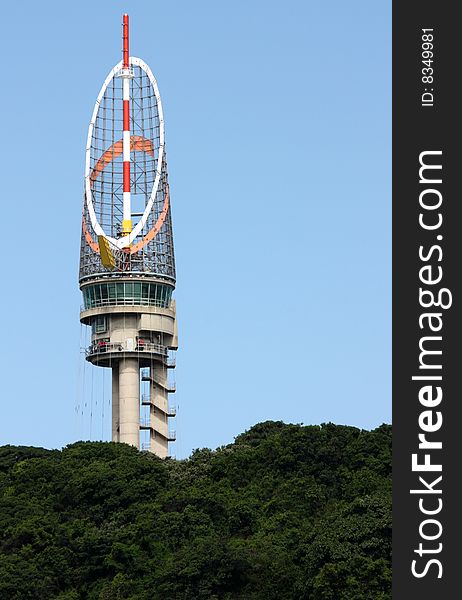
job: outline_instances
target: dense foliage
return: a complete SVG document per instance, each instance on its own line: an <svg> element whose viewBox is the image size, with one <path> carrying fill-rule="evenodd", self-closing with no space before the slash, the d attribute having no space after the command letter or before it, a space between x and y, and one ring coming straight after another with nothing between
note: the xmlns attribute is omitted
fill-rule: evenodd
<svg viewBox="0 0 462 600"><path fill-rule="evenodd" d="M319 427L267 422L256 425L229 445L216 450L196 450L187 461L161 460L123 444L86 442L73 444L60 451L8 446L0 447L0 599L11 600L198 600L203 599L264 600L383 600L391 598L390 583L391 521L391 427L386 424L371 432L329 424Z"/></svg>

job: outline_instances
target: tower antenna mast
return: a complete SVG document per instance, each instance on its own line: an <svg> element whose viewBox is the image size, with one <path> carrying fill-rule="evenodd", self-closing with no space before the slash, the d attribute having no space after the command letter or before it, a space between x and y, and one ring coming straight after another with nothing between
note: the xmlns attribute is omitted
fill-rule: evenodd
<svg viewBox="0 0 462 600"><path fill-rule="evenodd" d="M122 27L123 49L123 62L121 75L123 82L123 208L122 235L126 235L130 234L132 230L131 207L130 170L130 80L132 77L129 64L129 18L128 14L124 14Z"/></svg>

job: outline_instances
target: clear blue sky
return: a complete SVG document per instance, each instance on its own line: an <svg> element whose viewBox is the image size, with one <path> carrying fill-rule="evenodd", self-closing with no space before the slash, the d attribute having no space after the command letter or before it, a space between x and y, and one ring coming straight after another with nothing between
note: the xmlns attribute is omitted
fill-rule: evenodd
<svg viewBox="0 0 462 600"><path fill-rule="evenodd" d="M2 51L4 90L0 98L2 119L3 253L1 308L2 328L0 414L0 442L58 447L90 435L90 407L93 403L92 439L109 438L109 379L100 368L84 368L80 353L78 268L85 139L94 101L107 72L120 60L121 15L126 10L131 16L131 53L144 59L156 74L164 104L177 264L177 298L180 339L176 373L178 414L176 456L187 456L193 448L226 444L254 423L269 419L309 424L331 421L370 429L391 418L391 1L256 0L252 1L178 0L174 2L109 0L68 2L4 2Z"/></svg>

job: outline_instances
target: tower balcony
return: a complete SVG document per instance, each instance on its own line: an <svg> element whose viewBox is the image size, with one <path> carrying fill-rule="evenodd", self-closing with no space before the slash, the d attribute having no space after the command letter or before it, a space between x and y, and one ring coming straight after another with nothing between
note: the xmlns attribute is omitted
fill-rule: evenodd
<svg viewBox="0 0 462 600"><path fill-rule="evenodd" d="M169 404L165 412L161 407L155 405L151 402L151 398L149 394L142 394L141 399L141 404L144 406L150 406L152 403L159 410L166 413L168 417L175 417L177 413L177 409L175 405L171 404Z"/></svg>
<svg viewBox="0 0 462 600"><path fill-rule="evenodd" d="M142 369L141 378L142 376L142 381L148 381L155 384L164 389L169 393L176 393L176 383L169 381L164 381L150 375L150 370L147 368L144 369Z"/></svg>
<svg viewBox="0 0 462 600"><path fill-rule="evenodd" d="M174 430L169 430L165 435L164 433L157 430L155 430L156 435L165 438L170 442L172 442L176 441L176 431ZM148 419L143 419L140 423L140 429L145 430L150 430L154 429L152 425Z"/></svg>
<svg viewBox="0 0 462 600"><path fill-rule="evenodd" d="M164 361L168 355L168 348L163 345L140 339L130 345L129 343L112 342L108 339L98 339L85 349L85 356L87 361L104 366L111 366L114 360L126 358L139 358L141 366L148 364L152 358Z"/></svg>
<svg viewBox="0 0 462 600"><path fill-rule="evenodd" d="M151 443L149 442L142 442L141 445L141 450L147 452L152 452ZM175 459L176 457L177 456L170 451L168 451L167 457L170 458Z"/></svg>

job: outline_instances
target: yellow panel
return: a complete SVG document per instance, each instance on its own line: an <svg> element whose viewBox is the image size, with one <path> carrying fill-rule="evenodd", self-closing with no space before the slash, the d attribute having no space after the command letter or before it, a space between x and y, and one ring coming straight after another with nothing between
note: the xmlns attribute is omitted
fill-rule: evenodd
<svg viewBox="0 0 462 600"><path fill-rule="evenodd" d="M103 235L98 236L98 241L102 263L104 267L111 269L115 269L116 263L115 258L112 252L109 241Z"/></svg>

